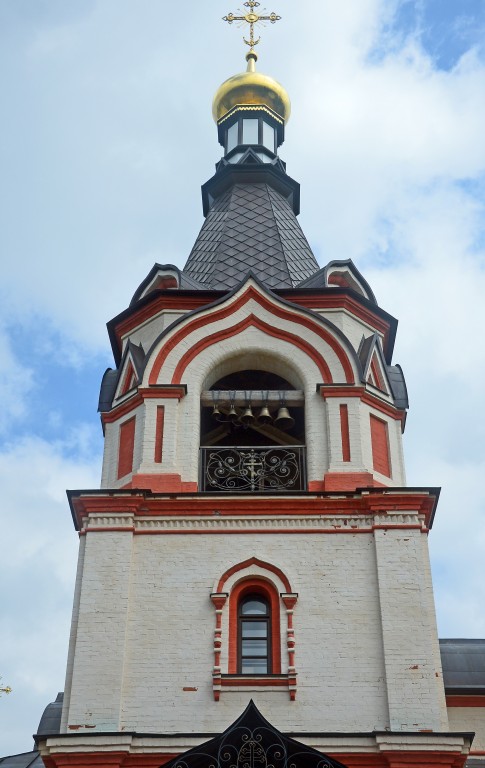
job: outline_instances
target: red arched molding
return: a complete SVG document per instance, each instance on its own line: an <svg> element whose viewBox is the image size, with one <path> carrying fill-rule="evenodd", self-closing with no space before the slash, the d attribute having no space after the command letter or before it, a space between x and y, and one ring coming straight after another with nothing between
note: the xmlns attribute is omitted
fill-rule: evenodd
<svg viewBox="0 0 485 768"><path fill-rule="evenodd" d="M269 571L275 575L281 580L285 587L285 590L288 594L293 592L289 581L285 574L277 567L267 562L261 560L255 557L253 557L231 567L223 574L218 583L217 588L217 593L221 593L224 592L224 586L226 582L232 575L249 567L255 565L261 568ZM253 578L260 578L256 576Z"/></svg>
<svg viewBox="0 0 485 768"><path fill-rule="evenodd" d="M281 640L279 596L274 584L263 578L249 576L234 586L231 592L229 600L229 647L228 670L229 674L237 674L238 670L238 606L241 599L249 593L259 594L267 599L270 605L271 617L271 668L268 674L281 674Z"/></svg>
<svg viewBox="0 0 485 768"><path fill-rule="evenodd" d="M235 301L229 305L203 315L198 315L173 334L158 353L149 376L149 385L156 384L161 369L169 353L188 335L193 331L223 319L235 312L251 299L255 300L261 306L276 316L302 326L312 331L329 345L337 356L345 372L346 383L353 384L355 380L350 360L341 345L326 328L322 327L310 317L298 315L284 307L274 304L251 286ZM277 330L273 327L273 333Z"/></svg>
<svg viewBox="0 0 485 768"><path fill-rule="evenodd" d="M251 314L246 318L230 328L224 329L206 337L203 341L197 342L182 357L177 365L172 378L172 384L180 384L184 372L189 363L204 349L232 336L236 335L251 326L255 327L270 336L280 339L300 348L315 362L325 383L332 383L333 379L328 365L322 355L316 351L314 347L300 337L268 324Z"/></svg>

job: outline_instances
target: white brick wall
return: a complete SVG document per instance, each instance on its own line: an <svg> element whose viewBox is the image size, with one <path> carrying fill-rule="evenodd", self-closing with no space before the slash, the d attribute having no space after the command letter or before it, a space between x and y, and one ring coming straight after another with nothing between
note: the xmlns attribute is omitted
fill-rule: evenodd
<svg viewBox="0 0 485 768"><path fill-rule="evenodd" d="M103 731L118 730L120 721L124 666L129 648L125 643L127 622L132 608L130 597L130 578L136 569L132 569L132 534L125 532L108 532L101 534L88 532L86 539L74 658L72 662L72 680L70 697L65 697L64 716L68 731L70 725L93 726Z"/></svg>
<svg viewBox="0 0 485 768"><path fill-rule="evenodd" d="M185 314L185 312L165 310L152 318L141 324L128 335L123 338L122 345L122 351L124 351L128 339L137 346L141 343L146 354L154 342L163 330Z"/></svg>
<svg viewBox="0 0 485 768"><path fill-rule="evenodd" d="M359 731L430 728L447 729L432 647L434 624L429 617L428 585L424 578L420 534L414 531L380 532L373 534L316 534L154 535L134 536L129 532L88 534L72 685L67 724L95 726L97 730L135 730L143 732L211 731L216 721L220 730L236 718L252 696L280 729L300 731ZM295 610L296 666L298 673L297 702L290 703L287 691L222 691L220 703L213 700L212 686L214 611L210 598L216 580L231 566L252 556L268 561L285 571L299 597ZM227 618L223 642L227 641ZM287 659L283 643L282 660ZM187 686L197 691L182 691Z"/></svg>
<svg viewBox="0 0 485 768"><path fill-rule="evenodd" d="M441 666L436 657L436 625L434 612L430 611L432 599L426 570L428 566L423 557L422 534L419 530L400 530L388 529L375 531L376 560L389 711L391 730L417 730L421 729L446 730L448 726L441 673Z"/></svg>

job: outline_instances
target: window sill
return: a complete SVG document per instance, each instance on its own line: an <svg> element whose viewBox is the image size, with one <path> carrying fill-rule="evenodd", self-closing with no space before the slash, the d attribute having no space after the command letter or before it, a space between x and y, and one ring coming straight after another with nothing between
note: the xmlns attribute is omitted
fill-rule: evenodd
<svg viewBox="0 0 485 768"><path fill-rule="evenodd" d="M296 697L297 679L296 671L288 674L279 674L275 675L271 674L260 675L256 674L213 674L213 680L214 700L219 701L221 690L228 691L254 690L277 691L284 689L289 690L290 700L294 701Z"/></svg>

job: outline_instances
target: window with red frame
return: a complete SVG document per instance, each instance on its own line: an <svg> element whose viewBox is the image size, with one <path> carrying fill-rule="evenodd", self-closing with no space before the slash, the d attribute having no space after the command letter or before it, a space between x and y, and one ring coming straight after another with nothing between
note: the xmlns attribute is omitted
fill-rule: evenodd
<svg viewBox="0 0 485 768"><path fill-rule="evenodd" d="M267 674L272 670L271 659L271 610L269 602L260 594L250 594L241 598L238 605L238 673L243 674Z"/></svg>
<svg viewBox="0 0 485 768"><path fill-rule="evenodd" d="M269 580L255 577L236 584L231 591L229 599L229 648L228 671L229 675L274 675L281 674L280 596Z"/></svg>

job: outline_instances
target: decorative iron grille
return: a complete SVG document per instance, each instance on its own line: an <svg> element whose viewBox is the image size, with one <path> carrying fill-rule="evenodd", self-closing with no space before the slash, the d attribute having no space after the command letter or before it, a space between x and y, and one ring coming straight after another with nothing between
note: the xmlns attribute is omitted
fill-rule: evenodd
<svg viewBox="0 0 485 768"><path fill-rule="evenodd" d="M256 447L201 447L201 490L209 492L245 492L249 493L301 491L306 489L305 464L305 449L301 446L260 446Z"/></svg>
<svg viewBox="0 0 485 768"><path fill-rule="evenodd" d="M162 768L345 768L342 764L326 755L283 734L264 718L251 700L243 714L223 733L165 764Z"/></svg>

